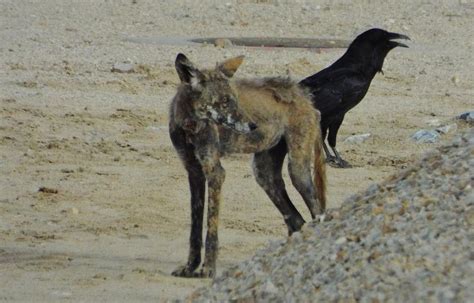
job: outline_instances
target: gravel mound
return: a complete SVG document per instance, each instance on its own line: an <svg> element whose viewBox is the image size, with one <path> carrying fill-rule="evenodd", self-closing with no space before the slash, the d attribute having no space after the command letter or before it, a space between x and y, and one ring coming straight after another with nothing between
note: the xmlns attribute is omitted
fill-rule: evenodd
<svg viewBox="0 0 474 303"><path fill-rule="evenodd" d="M369 187L364 193L352 196L338 209L331 212L332 220L321 223L311 222L300 232L295 234L286 241L273 242L266 248L260 251L251 259L235 266L218 277L210 287L197 290L187 299L199 302L245 301L300 302L320 301L325 302L378 302L382 301L397 302L474 302L474 195L472 189L474 182L474 129L471 128L448 145L428 153L417 163L382 183Z"/></svg>

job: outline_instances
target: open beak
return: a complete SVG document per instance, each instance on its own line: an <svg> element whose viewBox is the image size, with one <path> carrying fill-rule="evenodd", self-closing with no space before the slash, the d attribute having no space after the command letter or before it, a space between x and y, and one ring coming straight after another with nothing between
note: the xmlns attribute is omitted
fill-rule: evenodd
<svg viewBox="0 0 474 303"><path fill-rule="evenodd" d="M389 42L392 47L393 48L398 46L399 47L403 47L407 48L409 47L405 44L397 41L393 41L391 40L397 39L412 40L407 36L402 34L394 33L389 33Z"/></svg>

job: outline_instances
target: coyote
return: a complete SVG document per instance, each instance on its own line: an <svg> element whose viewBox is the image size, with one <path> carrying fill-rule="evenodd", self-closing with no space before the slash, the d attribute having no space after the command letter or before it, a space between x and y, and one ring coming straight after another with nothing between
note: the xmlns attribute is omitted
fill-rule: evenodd
<svg viewBox="0 0 474 303"><path fill-rule="evenodd" d="M325 165L320 128L320 114L312 105L311 101L296 83L287 78L268 78L249 80L231 80L243 60L243 56L229 59L208 70L199 70L182 54L178 54L175 64L181 83L171 103L169 129L172 142L187 171L191 195L191 227L189 256L186 264L173 271L172 275L186 277L214 277L218 248L218 223L221 189L226 174L220 162L222 156L232 153L253 153L253 170L257 182L264 190L283 216L290 235L301 228L305 221L292 203L286 191L281 171L284 157L288 152L288 167L292 183L303 198L313 218L323 214L326 206L326 182ZM196 271L201 262L203 220L206 180L208 189L208 212L204 262L201 271ZM314 180L311 171L312 163L314 167Z"/></svg>

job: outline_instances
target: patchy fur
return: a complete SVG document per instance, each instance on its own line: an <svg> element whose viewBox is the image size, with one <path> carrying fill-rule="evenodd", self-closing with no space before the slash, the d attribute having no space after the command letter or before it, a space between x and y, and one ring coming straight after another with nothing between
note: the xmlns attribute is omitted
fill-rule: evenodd
<svg viewBox="0 0 474 303"><path fill-rule="evenodd" d="M291 78L287 77L265 77L267 78L245 79L237 80L235 85L243 87L241 89L249 88L267 90L271 91L275 100L281 102L291 103L297 100L303 100L304 103L309 100L305 98L300 98L304 93L301 88L299 88Z"/></svg>

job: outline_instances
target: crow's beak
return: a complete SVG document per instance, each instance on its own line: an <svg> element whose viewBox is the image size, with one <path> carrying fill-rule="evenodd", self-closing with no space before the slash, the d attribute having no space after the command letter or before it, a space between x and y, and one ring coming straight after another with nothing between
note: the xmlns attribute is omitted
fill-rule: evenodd
<svg viewBox="0 0 474 303"><path fill-rule="evenodd" d="M394 33L389 33L389 42L392 47L393 48L398 46L399 47L403 47L407 48L409 47L405 44L397 41L393 41L391 40L397 39L412 40L407 36L402 34Z"/></svg>

